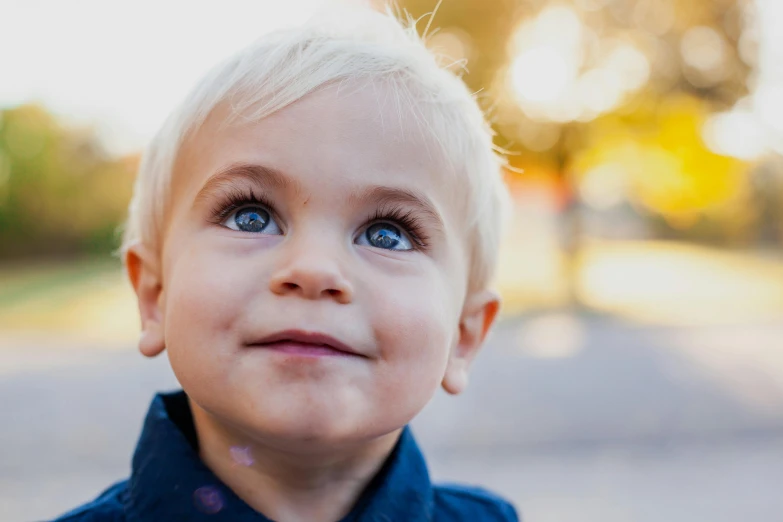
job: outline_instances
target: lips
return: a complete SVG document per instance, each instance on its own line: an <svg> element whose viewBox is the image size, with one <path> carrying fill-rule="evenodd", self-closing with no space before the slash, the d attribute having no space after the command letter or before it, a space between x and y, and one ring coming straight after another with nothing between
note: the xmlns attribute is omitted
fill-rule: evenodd
<svg viewBox="0 0 783 522"><path fill-rule="evenodd" d="M298 355L323 356L336 355L365 357L346 344L328 335L317 332L311 332L299 330L284 330L251 342L247 346L272 349L286 353Z"/></svg>

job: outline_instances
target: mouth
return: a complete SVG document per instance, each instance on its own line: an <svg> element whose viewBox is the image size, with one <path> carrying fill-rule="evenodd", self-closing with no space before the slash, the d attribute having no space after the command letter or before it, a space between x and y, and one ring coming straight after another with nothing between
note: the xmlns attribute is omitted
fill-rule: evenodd
<svg viewBox="0 0 783 522"><path fill-rule="evenodd" d="M248 347L272 350L286 354L310 357L339 356L366 357L346 344L332 337L322 333L297 330L285 330L262 338L247 344Z"/></svg>

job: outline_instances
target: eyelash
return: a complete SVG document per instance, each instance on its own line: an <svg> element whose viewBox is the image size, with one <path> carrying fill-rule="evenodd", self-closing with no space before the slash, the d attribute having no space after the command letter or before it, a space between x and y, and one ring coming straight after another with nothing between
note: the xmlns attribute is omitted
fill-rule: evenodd
<svg viewBox="0 0 783 522"><path fill-rule="evenodd" d="M390 202L380 207L368 217L365 227L377 222L390 222L401 226L410 237L413 243L414 250L422 250L427 248L429 244L429 237L424 231L424 227L413 211L404 208ZM216 224L222 224L231 213L243 207L250 205L258 205L266 207L272 214L276 214L274 206L267 198L248 189L241 189L233 188L226 192L224 197L210 212L211 216L210 221Z"/></svg>
<svg viewBox="0 0 783 522"><path fill-rule="evenodd" d="M245 189L231 188L225 194L222 200L217 203L210 212L211 216L210 221L216 224L222 224L231 213L245 206L252 205L257 205L266 207L274 216L276 213L273 205L265 196L254 193L251 189Z"/></svg>
<svg viewBox="0 0 783 522"><path fill-rule="evenodd" d="M395 204L390 203L379 208L367 219L367 225L378 222L391 222L400 225L410 237L413 243L413 250L422 250L426 249L429 243L429 238L424 231L424 227L413 211L404 208Z"/></svg>

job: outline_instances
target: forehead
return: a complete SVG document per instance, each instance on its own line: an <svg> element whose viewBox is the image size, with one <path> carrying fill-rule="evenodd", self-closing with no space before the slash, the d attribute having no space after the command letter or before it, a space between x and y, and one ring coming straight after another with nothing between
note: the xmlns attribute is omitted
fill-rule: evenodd
<svg viewBox="0 0 783 522"><path fill-rule="evenodd" d="M445 201L451 199L450 191L457 184L445 182L452 174L436 140L427 130L417 108L403 99L389 86L378 83L359 85L354 83L328 86L305 96L292 104L256 122L232 113L228 105L219 106L184 146L175 173L174 185L177 196L193 196L211 175L235 163L260 164L273 168L293 178L300 186L325 196L355 189L364 184L411 187L424 192L431 198Z"/></svg>

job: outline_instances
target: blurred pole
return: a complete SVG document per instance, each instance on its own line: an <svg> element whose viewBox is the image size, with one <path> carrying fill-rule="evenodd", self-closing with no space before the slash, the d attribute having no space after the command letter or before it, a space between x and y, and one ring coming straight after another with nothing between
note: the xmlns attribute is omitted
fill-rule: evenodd
<svg viewBox="0 0 783 522"><path fill-rule="evenodd" d="M569 160L572 154L571 145L571 140L575 134L574 124L570 123L563 126L556 148L557 171L562 189L565 193L563 208L559 217L561 232L560 239L563 268L563 282L566 295L565 306L570 309L580 309L582 305L578 289L580 274L580 254L582 246L582 217L577 187L577 183L569 169Z"/></svg>

